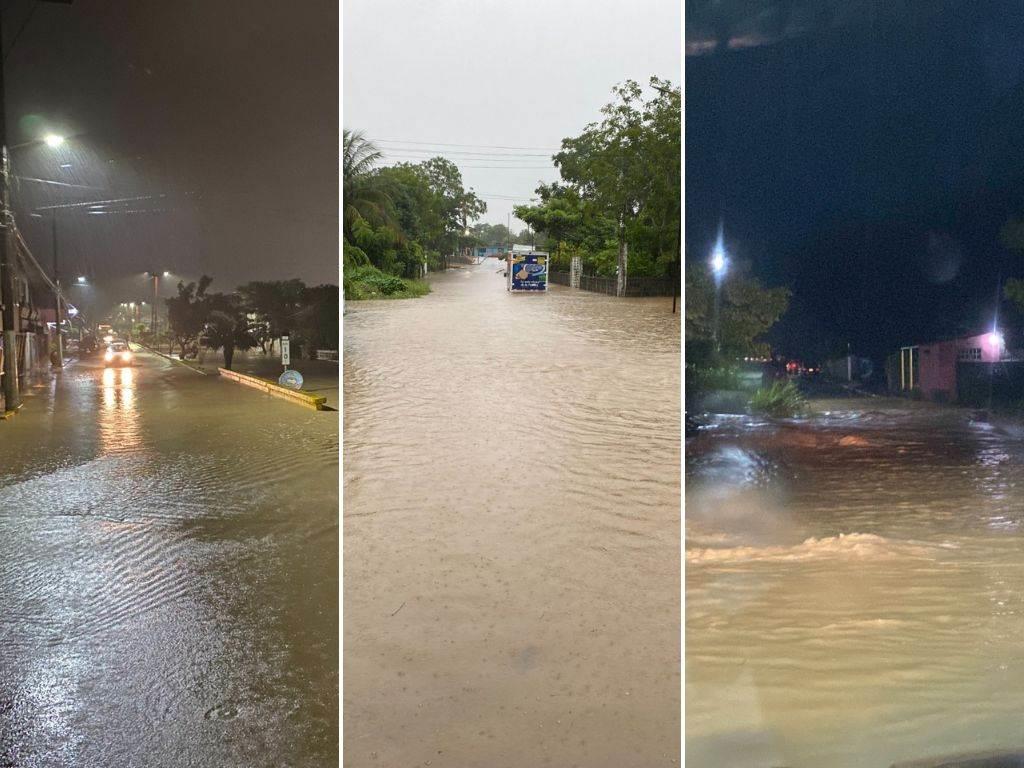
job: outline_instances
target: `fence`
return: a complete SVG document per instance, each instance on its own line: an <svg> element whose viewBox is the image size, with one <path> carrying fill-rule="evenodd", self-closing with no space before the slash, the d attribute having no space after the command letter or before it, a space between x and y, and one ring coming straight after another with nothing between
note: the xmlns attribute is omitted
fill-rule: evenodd
<svg viewBox="0 0 1024 768"><path fill-rule="evenodd" d="M669 296L678 295L678 284L670 277L628 277L625 296L632 297ZM613 277L590 275L580 275L580 289L609 295L616 296L617 279ZM556 284L570 286L570 273L551 271L549 275L549 281Z"/></svg>
<svg viewBox="0 0 1024 768"><path fill-rule="evenodd" d="M339 360L339 350L322 350L318 349L316 352L316 360L322 360L338 362Z"/></svg>

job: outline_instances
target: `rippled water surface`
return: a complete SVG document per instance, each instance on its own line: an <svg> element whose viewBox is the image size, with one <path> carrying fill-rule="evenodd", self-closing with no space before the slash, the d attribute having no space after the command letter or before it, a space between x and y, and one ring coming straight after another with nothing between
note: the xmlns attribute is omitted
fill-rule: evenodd
<svg viewBox="0 0 1024 768"><path fill-rule="evenodd" d="M1020 748L1024 743L1024 432L1013 425L993 426L965 411L875 399L824 404L821 413L805 423L776 426L729 419L687 443L686 504L686 764L697 766L887 766L896 761L972 751Z"/></svg>
<svg viewBox="0 0 1024 768"><path fill-rule="evenodd" d="M671 300L625 300L553 286L549 295L508 295L493 261L434 277L432 295L416 300L349 304L345 320L344 437L344 744L347 766L573 766L671 765L679 754L679 450L679 316L670 314Z"/></svg>
<svg viewBox="0 0 1024 768"><path fill-rule="evenodd" d="M84 361L36 388L15 420L0 423L0 764L22 768L104 766L323 766L337 764L338 629L337 536L338 415L308 411L215 377L204 377L154 356L139 354L135 368L109 369Z"/></svg>

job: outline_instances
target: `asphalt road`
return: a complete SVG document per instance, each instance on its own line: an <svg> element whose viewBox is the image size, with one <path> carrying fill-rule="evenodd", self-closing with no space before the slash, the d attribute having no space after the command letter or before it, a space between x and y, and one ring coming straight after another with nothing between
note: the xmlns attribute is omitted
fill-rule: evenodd
<svg viewBox="0 0 1024 768"><path fill-rule="evenodd" d="M79 361L28 390L21 414L0 425L0 766L332 766L337 764L338 636L338 413L311 411L143 352L130 369L104 369L100 358Z"/></svg>

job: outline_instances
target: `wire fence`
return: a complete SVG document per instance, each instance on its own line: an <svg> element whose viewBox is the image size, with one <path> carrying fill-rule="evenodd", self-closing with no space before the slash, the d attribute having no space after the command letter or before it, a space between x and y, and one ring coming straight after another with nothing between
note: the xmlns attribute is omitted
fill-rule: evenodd
<svg viewBox="0 0 1024 768"><path fill-rule="evenodd" d="M637 277L628 277L625 296L630 297L645 297L678 295L678 284L670 276L652 277ZM580 289L610 295L616 295L616 277L589 275L580 275ZM568 272L549 272L549 279L552 283L566 286L570 285Z"/></svg>

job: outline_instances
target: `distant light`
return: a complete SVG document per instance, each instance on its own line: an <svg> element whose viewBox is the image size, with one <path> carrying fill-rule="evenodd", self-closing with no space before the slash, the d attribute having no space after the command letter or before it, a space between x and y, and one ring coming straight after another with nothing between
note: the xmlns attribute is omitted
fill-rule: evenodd
<svg viewBox="0 0 1024 768"><path fill-rule="evenodd" d="M710 261L711 270L716 279L721 279L727 269L728 263L723 241L723 229L720 225Z"/></svg>
<svg viewBox="0 0 1024 768"><path fill-rule="evenodd" d="M68 306L68 315L71 317L75 317L78 313L78 309L73 306Z"/></svg>
<svg viewBox="0 0 1024 768"><path fill-rule="evenodd" d="M168 271L164 271L163 274L164 277L169 277L171 273Z"/></svg>
<svg viewBox="0 0 1024 768"><path fill-rule="evenodd" d="M69 163L62 163L64 164L60 164L60 168L66 170L71 168L73 166Z"/></svg>
<svg viewBox="0 0 1024 768"><path fill-rule="evenodd" d="M130 302L129 305L130 308L134 308L135 306L135 302Z"/></svg>
<svg viewBox="0 0 1024 768"><path fill-rule="evenodd" d="M999 349L1003 348L1005 341L1003 335L996 331L988 333L985 337L986 343L991 347Z"/></svg>
<svg viewBox="0 0 1024 768"><path fill-rule="evenodd" d="M49 134L44 137L44 141L47 145L52 148L57 148L61 146L64 142L64 137L54 134Z"/></svg>
<svg viewBox="0 0 1024 768"><path fill-rule="evenodd" d="M84 276L80 276L76 279L79 284L83 284L86 283L86 277Z"/></svg>

